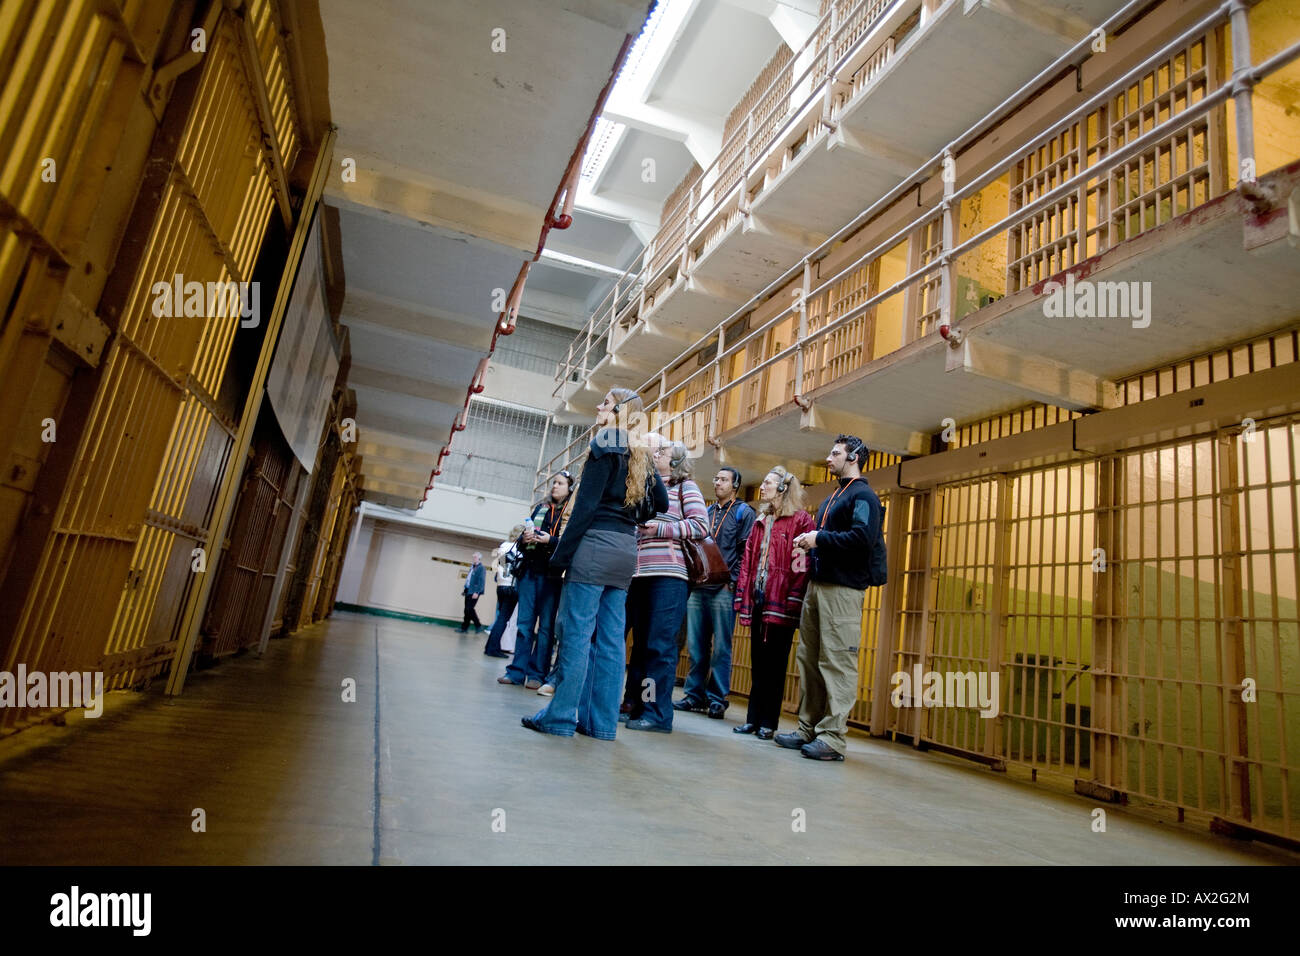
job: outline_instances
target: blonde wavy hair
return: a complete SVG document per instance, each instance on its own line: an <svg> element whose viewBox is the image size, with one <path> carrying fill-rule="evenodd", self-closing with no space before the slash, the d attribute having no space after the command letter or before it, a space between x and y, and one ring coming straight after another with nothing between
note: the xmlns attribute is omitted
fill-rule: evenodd
<svg viewBox="0 0 1300 956"><path fill-rule="evenodd" d="M646 429L646 420L643 403L638 393L630 389L617 387L609 389L609 394L614 398L618 406L614 413L613 427L626 431L628 438L629 455L624 505L628 507L635 507L645 496L646 477L654 470Z"/></svg>
<svg viewBox="0 0 1300 956"><path fill-rule="evenodd" d="M804 490L798 478L781 466L777 465L770 469L768 473L776 475L780 482L784 482L786 486L785 491L777 491L775 500L772 504L762 503L762 510L767 513L771 513L778 517L787 517L805 509L805 495Z"/></svg>

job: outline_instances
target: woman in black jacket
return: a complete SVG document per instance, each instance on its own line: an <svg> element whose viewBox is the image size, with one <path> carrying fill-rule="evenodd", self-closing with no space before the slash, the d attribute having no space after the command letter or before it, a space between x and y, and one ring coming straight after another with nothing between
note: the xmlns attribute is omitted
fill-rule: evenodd
<svg viewBox="0 0 1300 956"><path fill-rule="evenodd" d="M653 511L667 511L669 504L666 488L653 467L643 436L641 399L632 389L612 388L597 410L597 434L592 440L569 520L549 564L553 571L565 571L556 628L562 632L554 697L535 715L520 719L524 727L544 733L571 737L576 731L598 739L615 740L625 661L625 595L636 567L637 550L635 510L647 493L647 481L653 482Z"/></svg>

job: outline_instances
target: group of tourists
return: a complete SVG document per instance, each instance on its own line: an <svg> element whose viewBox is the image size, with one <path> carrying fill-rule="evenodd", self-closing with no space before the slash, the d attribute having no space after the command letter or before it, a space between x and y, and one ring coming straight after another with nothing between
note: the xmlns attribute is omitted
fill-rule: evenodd
<svg viewBox="0 0 1300 956"><path fill-rule="evenodd" d="M628 730L671 733L676 712L695 712L720 720L727 711L732 664L732 634L736 620L750 629L751 686L746 717L732 732L767 740L816 760L843 760L848 715L855 702L864 590L885 583L883 508L860 470L867 449L857 436L838 435L825 462L838 485L812 516L805 508L805 492L797 477L778 465L760 483L758 511L739 499L742 475L726 464L713 477L714 504L706 506L684 445L643 429L644 413L638 393L615 387L597 408L596 430L579 482L566 471L552 477L548 498L536 505L516 541L509 571L518 604L514 655L498 683L533 688L551 700L521 723L537 733L614 740L620 721ZM686 541L715 543L731 580L691 587ZM796 730L777 733L794 629L801 633L797 659L802 694ZM683 623L691 664L682 697L672 701ZM484 653L504 658L497 637L490 637Z"/></svg>

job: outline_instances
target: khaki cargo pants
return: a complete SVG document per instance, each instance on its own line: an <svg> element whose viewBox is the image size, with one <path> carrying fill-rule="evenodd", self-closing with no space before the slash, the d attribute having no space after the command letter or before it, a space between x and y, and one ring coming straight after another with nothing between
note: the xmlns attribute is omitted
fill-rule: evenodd
<svg viewBox="0 0 1300 956"><path fill-rule="evenodd" d="M846 753L845 735L849 713L857 698L858 672L858 651L861 638L863 590L832 584L810 581L802 608L796 657L801 683L801 697L798 731L809 741L819 737L838 753Z"/></svg>

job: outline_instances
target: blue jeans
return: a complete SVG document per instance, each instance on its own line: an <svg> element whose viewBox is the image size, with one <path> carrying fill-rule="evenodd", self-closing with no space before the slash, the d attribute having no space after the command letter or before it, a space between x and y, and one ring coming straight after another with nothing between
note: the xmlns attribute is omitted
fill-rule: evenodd
<svg viewBox="0 0 1300 956"><path fill-rule="evenodd" d="M560 581L549 578L546 574L530 570L523 573L517 581L518 606L517 633L514 657L507 668L505 676L516 683L524 683L527 679L543 680L550 660L551 645L560 587Z"/></svg>
<svg viewBox="0 0 1300 956"><path fill-rule="evenodd" d="M733 610L734 591L725 586L714 592L698 589L691 592L687 604L687 643L691 666L684 688L684 698L697 703L720 704L726 706L731 671L732 641L735 614Z"/></svg>
<svg viewBox="0 0 1300 956"><path fill-rule="evenodd" d="M688 586L685 579L658 575L634 578L628 591L628 622L633 632L633 648L628 667L624 699L630 710L630 719L645 719L671 730L673 719L672 697L678 657L677 637L686 608Z"/></svg>
<svg viewBox="0 0 1300 956"><path fill-rule="evenodd" d="M497 612L484 650L484 654L501 654L501 638L517 603L517 591L515 587L506 587L498 586L496 591L497 597Z"/></svg>
<svg viewBox="0 0 1300 956"><path fill-rule="evenodd" d="M559 648L563 639L563 619L556 614L551 644L548 655L542 662L547 669L546 675L543 679L543 683L551 686L552 688L558 684L560 655ZM559 599L562 600L562 592L563 582L559 582L558 585L560 589L558 593ZM550 654L554 654L554 661L550 660Z"/></svg>
<svg viewBox="0 0 1300 956"><path fill-rule="evenodd" d="M602 585L568 582L563 586L558 614L565 636L560 646L554 697L533 718L546 733L572 737L579 726L590 737L614 741L618 724L619 696L625 663L625 622L626 590Z"/></svg>

